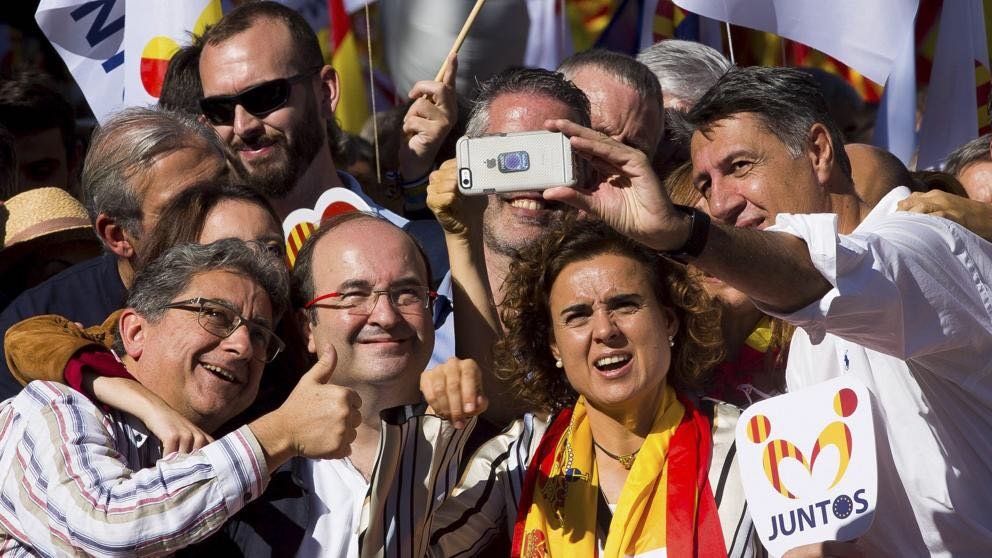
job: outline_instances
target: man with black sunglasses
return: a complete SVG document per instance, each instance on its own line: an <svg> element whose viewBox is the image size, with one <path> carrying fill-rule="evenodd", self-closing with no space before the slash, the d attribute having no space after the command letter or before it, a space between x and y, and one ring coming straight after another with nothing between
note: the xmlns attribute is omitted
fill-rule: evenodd
<svg viewBox="0 0 992 558"><path fill-rule="evenodd" d="M302 378L283 406L191 453L163 455L162 445L135 415L107 408L101 409L73 389L53 382L32 381L18 397L0 403L0 522L0 549L47 555L169 554L200 541L220 528L229 517L262 494L276 469L293 457L338 458L348 455L359 419L360 400L354 391L328 383L335 365L331 350ZM207 245L183 245L172 248L138 275L117 324L119 356L137 383L122 378L100 378L92 384L122 381L102 394L131 389L158 397L132 400L136 406L159 399L202 432L212 433L248 406L255 397L264 365L284 347L271 329L288 302L288 276L281 260L240 240L226 239Z"/></svg>
<svg viewBox="0 0 992 558"><path fill-rule="evenodd" d="M341 88L334 68L324 63L316 35L300 14L276 2L248 2L229 12L203 35L199 67L204 97L199 104L206 121L212 124L235 158L240 161L254 186L267 195L283 218L296 208L312 208L322 193L332 187L345 187L364 197L377 212L402 226L405 221L371 201L351 175L338 171L328 143L327 124L334 123L334 113L340 100ZM399 169L388 169L391 179L402 186L425 184L435 158L456 117L453 64L449 68L443 82L419 81L409 94L415 100L404 119L405 142L399 142Z"/></svg>

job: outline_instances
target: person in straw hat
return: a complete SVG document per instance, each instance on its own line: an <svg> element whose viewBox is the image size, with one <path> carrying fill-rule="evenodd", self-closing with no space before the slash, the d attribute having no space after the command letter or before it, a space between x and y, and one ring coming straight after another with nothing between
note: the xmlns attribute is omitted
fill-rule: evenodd
<svg viewBox="0 0 992 558"><path fill-rule="evenodd" d="M0 292L11 299L24 290L38 284L66 268L100 254L101 246L92 229L84 206L64 190L52 186L25 191L0 204L0 228L3 242L0 251Z"/></svg>

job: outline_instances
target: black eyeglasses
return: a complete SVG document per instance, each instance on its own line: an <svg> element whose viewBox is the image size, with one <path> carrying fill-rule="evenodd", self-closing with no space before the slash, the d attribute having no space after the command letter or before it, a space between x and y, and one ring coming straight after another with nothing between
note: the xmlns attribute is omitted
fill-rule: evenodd
<svg viewBox="0 0 992 558"><path fill-rule="evenodd" d="M215 96L203 98L199 102L202 114L214 125L229 125L233 123L236 106L240 105L247 111L257 117L262 117L282 107L288 102L293 84L305 80L318 72L321 68L316 68L294 76L272 80L259 84L234 95Z"/></svg>
<svg viewBox="0 0 992 558"><path fill-rule="evenodd" d="M253 350L253 357L267 363L272 361L285 347L284 342L270 329L244 317L221 301L199 297L189 300L179 301L165 305L162 309L178 309L197 313L197 321L204 330L220 338L227 338L243 325L248 329Z"/></svg>

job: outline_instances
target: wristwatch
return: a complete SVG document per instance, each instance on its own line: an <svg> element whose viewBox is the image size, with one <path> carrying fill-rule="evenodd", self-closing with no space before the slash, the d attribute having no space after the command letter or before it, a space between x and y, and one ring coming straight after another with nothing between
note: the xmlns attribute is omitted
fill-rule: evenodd
<svg viewBox="0 0 992 558"><path fill-rule="evenodd" d="M684 263L688 260L698 257L706 246L711 222L709 215L699 209L677 204L673 206L676 210L690 216L690 232L688 237L681 247L675 250L664 252L667 256Z"/></svg>

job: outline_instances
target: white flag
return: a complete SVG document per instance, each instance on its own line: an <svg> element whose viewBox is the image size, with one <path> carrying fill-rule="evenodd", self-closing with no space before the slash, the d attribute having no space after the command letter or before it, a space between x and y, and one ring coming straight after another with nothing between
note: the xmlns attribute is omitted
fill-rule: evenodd
<svg viewBox="0 0 992 558"><path fill-rule="evenodd" d="M474 4L465 0L380 0L378 4L383 45L383 53L399 95L403 99L416 81L433 78L442 64ZM471 92L477 83L510 66L519 66L523 63L530 23L526 4L519 0L488 0L481 10L459 53L456 89L463 94Z"/></svg>
<svg viewBox="0 0 992 558"><path fill-rule="evenodd" d="M988 88L989 64L982 2L944 2L926 103L920 130L920 141L917 168L924 169L940 165L952 150L978 136L980 111L984 110L984 121L988 122L988 90L984 92L984 99L978 100L979 79Z"/></svg>
<svg viewBox="0 0 992 558"><path fill-rule="evenodd" d="M896 61L885 85L883 96L877 113L873 139L873 144L887 150L899 158L907 167L911 166L916 147L916 128L917 94L915 65L916 59L916 45L915 36L911 34L906 36L904 49Z"/></svg>
<svg viewBox="0 0 992 558"><path fill-rule="evenodd" d="M157 102L168 63L180 46L189 44L191 34L202 34L206 25L216 23L221 17L221 0L142 0L137 2L132 1L127 4L124 43L128 56L125 61L124 88L124 106L146 106Z"/></svg>
<svg viewBox="0 0 992 558"><path fill-rule="evenodd" d="M122 106L124 77L124 0L41 0L36 13L37 23L65 63L84 95L97 120L102 122L108 114L117 110Z"/></svg>
<svg viewBox="0 0 992 558"><path fill-rule="evenodd" d="M530 23L524 60L524 65L530 67L538 67L550 70L555 70L563 60L572 54L573 50L569 28L567 24L562 0L528 0L527 4Z"/></svg>
<svg viewBox="0 0 992 558"><path fill-rule="evenodd" d="M913 26L919 0L873 0L867 3L861 0L672 0L686 10L718 20L773 33L802 43L834 57L877 83L885 83L894 61L902 51L906 35L913 33ZM951 5L958 2L944 2Z"/></svg>

